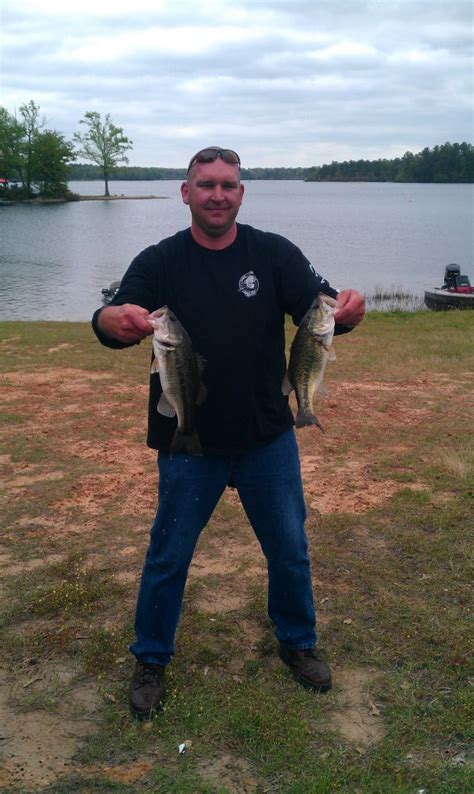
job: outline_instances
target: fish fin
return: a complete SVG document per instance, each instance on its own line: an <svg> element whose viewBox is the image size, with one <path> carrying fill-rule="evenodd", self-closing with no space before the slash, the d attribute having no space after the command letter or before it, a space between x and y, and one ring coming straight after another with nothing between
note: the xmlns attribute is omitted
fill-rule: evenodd
<svg viewBox="0 0 474 794"><path fill-rule="evenodd" d="M297 428L300 428L308 426L316 426L324 433L325 433L324 429L316 415L306 412L298 410L297 415L296 414L295 424Z"/></svg>
<svg viewBox="0 0 474 794"><path fill-rule="evenodd" d="M335 361L336 359L336 354L333 346L331 346L328 351L328 361Z"/></svg>
<svg viewBox="0 0 474 794"><path fill-rule="evenodd" d="M321 382L318 386L316 390L320 396L329 397L329 393L325 386L323 382Z"/></svg>
<svg viewBox="0 0 474 794"><path fill-rule="evenodd" d="M203 403L207 396L207 391L206 387L204 383L200 382L197 396L196 401L196 405L201 405Z"/></svg>
<svg viewBox="0 0 474 794"><path fill-rule="evenodd" d="M159 363L157 358L155 357L152 362L151 365L150 374L155 374L159 372Z"/></svg>
<svg viewBox="0 0 474 794"><path fill-rule="evenodd" d="M170 454L172 455L178 453L186 453L194 455L202 455L202 450L200 442L196 432L189 434L182 433L179 429L176 429L170 447Z"/></svg>
<svg viewBox="0 0 474 794"><path fill-rule="evenodd" d="M164 393L162 393L159 400L157 407L157 411L164 416L171 418L175 416L176 412L174 408L171 404L166 397Z"/></svg>
<svg viewBox="0 0 474 794"><path fill-rule="evenodd" d="M281 389L282 387L282 393L286 396L287 396L294 390L294 386L292 384L289 379L288 372L288 370L285 374L283 379Z"/></svg>

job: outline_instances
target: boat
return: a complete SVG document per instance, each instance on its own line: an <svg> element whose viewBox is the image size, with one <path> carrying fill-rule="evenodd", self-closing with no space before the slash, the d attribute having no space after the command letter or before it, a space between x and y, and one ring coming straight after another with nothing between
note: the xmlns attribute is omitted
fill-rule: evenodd
<svg viewBox="0 0 474 794"><path fill-rule="evenodd" d="M109 304L118 292L120 287L121 281L113 281L108 288L104 288L101 290L102 294L102 303L105 305Z"/></svg>
<svg viewBox="0 0 474 794"><path fill-rule="evenodd" d="M428 309L435 310L468 309L474 309L474 286L471 286L468 275L461 274L461 269L459 265L453 263L446 266L445 273L444 284L440 287L435 287L424 292L424 302Z"/></svg>

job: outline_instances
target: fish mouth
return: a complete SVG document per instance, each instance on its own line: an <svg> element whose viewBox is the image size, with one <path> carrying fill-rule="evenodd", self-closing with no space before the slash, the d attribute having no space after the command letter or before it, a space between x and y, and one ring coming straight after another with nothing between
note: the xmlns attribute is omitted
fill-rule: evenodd
<svg viewBox="0 0 474 794"><path fill-rule="evenodd" d="M337 300L326 294L321 292L319 295L320 303L326 303L329 307L334 308L338 307L337 306Z"/></svg>
<svg viewBox="0 0 474 794"><path fill-rule="evenodd" d="M159 339L159 338L155 341L157 341L158 345L161 349L168 350L172 350L176 349L179 345L180 344L179 340L175 340Z"/></svg>

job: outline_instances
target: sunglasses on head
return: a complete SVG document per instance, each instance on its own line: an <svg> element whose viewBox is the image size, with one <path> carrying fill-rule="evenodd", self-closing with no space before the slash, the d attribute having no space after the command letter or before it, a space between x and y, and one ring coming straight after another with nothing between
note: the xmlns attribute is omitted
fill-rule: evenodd
<svg viewBox="0 0 474 794"><path fill-rule="evenodd" d="M187 174L195 163L207 163L215 161L219 157L225 162L232 165L237 165L240 170L241 162L239 156L235 151L228 149L224 149L217 147L208 147L200 151L191 158L187 171Z"/></svg>

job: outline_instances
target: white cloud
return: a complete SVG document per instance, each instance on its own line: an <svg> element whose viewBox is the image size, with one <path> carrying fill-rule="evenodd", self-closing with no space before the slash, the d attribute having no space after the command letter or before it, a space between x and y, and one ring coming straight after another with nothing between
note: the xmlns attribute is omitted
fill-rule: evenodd
<svg viewBox="0 0 474 794"><path fill-rule="evenodd" d="M330 61L335 59L339 60L342 58L356 58L360 57L364 58L376 56L377 52L376 48L370 45L362 44L354 41L346 40L342 40L313 52L309 55L315 60Z"/></svg>
<svg viewBox="0 0 474 794"><path fill-rule="evenodd" d="M51 0L3 0L2 103L11 111L30 98L38 102L50 125L71 137L86 110L108 113L134 141L131 164L182 166L189 158L189 152L211 141L222 141L240 151L245 161L254 165L310 165L347 157L391 156L448 141L472 140L472 8L465 0L330 0L274 0L270 3L263 0L135 0L55 2Z"/></svg>
<svg viewBox="0 0 474 794"><path fill-rule="evenodd" d="M92 37L84 43L84 38L78 37L72 41L65 41L56 54L60 58L68 58L86 63L110 61L114 62L120 59L132 58L137 53L158 53L162 56L172 54L189 56L210 52L214 49L239 43L245 38L247 42L259 38L259 32L255 30L248 32L243 28L224 26L214 28L208 27L175 26L165 27L152 26L146 29L134 31L120 31L112 33L107 40L107 46L103 47L103 38L99 36Z"/></svg>

